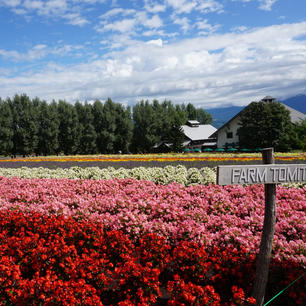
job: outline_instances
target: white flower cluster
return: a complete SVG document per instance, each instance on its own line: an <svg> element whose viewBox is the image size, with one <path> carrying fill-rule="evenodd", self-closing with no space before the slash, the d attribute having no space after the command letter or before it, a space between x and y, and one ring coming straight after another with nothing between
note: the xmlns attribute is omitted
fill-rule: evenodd
<svg viewBox="0 0 306 306"><path fill-rule="evenodd" d="M216 184L216 169L205 167L200 169L194 168L187 169L184 165L172 166L169 165L163 168L161 167L153 167L149 168L143 167L137 167L130 169L122 168L116 169L113 167L104 168L94 167L89 167L85 168L79 167L64 168L50 169L41 167L35 168L22 167L20 168L0 168L0 176L10 177L31 178L59 178L82 179L108 179L117 178L121 179L128 178L134 178L140 180L147 180L152 181L157 184L165 185L174 182L187 186L201 184L201 185Z"/></svg>

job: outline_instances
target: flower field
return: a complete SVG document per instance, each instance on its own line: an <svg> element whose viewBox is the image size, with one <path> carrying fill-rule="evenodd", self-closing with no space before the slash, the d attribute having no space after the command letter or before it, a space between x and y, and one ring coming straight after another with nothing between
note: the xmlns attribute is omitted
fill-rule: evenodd
<svg viewBox="0 0 306 306"><path fill-rule="evenodd" d="M152 167L151 156L119 156L120 162L112 155L108 161L92 161L100 164L95 167L83 167L92 163L87 157L71 157L79 160L77 166L52 169L37 167L40 163L55 162L53 157L40 161L35 158L18 161L0 160L0 305L46 305L165 306L211 305L216 306L254 305L255 301L251 296L264 216L264 189L262 185L236 186L215 186L215 161L206 159L209 167L203 166L203 160L188 161L192 165L201 162L203 167L188 167L180 158L188 155L175 155L179 164L170 165L173 155L162 155L169 160L159 160L163 167ZM266 296L266 302L299 277L297 281L268 306L306 305L306 191L305 184L286 186L277 186L277 219ZM128 157L143 159L144 167L123 167L124 163L135 163ZM295 154L291 160L280 154L278 162L292 162L298 160ZM27 167L6 167L12 163L24 163ZM71 160L55 161L67 166ZM101 167L101 165L117 164L121 167ZM224 163L231 161L229 156L224 153ZM305 155L300 155L299 162L305 162Z"/></svg>
<svg viewBox="0 0 306 306"><path fill-rule="evenodd" d="M264 214L264 194L262 185L234 186L198 185L186 187L180 184L157 185L153 182L128 178L103 180L69 179L31 179L0 177L1 233L0 237L1 249L0 279L2 283L0 296L4 305L200 305L251 305L254 301L250 298L255 266L255 257L259 246ZM306 271L306 226L305 222L306 202L306 188L287 188L279 186L277 192L277 221L268 296L272 295ZM306 300L305 276L284 296L282 305L301 305Z"/></svg>

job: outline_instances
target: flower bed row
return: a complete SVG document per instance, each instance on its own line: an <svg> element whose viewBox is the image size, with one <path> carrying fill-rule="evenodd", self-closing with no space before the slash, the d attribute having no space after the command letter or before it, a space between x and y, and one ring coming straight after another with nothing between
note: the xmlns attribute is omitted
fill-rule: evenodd
<svg viewBox="0 0 306 306"><path fill-rule="evenodd" d="M140 180L148 180L158 184L166 185L175 182L187 186L201 184L201 185L216 184L216 168L203 167L202 169L192 168L187 169L184 165L172 166L163 167L135 167L131 169L122 168L116 169L113 167L104 168L94 167L88 167L86 168L78 167L50 169L41 167L35 168L22 167L20 168L0 168L0 176L27 178L58 178L81 179L96 179L100 180L107 179L120 178L118 179L132 178ZM306 185L306 182L301 182L299 183L290 183L282 184L285 186L298 188Z"/></svg>
<svg viewBox="0 0 306 306"><path fill-rule="evenodd" d="M165 239L154 234L146 234L133 241L121 231L106 231L100 223L79 221L61 216L47 216L32 212L26 212L5 210L0 212L0 305L74 305L94 305L143 306L152 305L187 306L252 305L256 302L250 297L255 267L255 256L242 248L207 248L184 240L175 246L169 245ZM293 262L273 260L267 291L267 298L271 298L299 275L306 272ZM278 305L302 305L306 297L305 277L303 277L280 298Z"/></svg>
<svg viewBox="0 0 306 306"><path fill-rule="evenodd" d="M18 208L23 211L37 212L46 215L61 215L79 220L81 219L98 221L107 229L120 230L129 235L130 239L135 240L147 233L155 233L163 237L172 244L176 244L183 240L192 241L208 247L216 246L223 247L230 244L244 247L249 250L258 251L262 231L264 212L264 190L262 185L253 185L245 187L239 185L222 187L215 185L202 186L200 185L187 187L174 183L167 185L157 185L149 181L141 181L132 179L92 180L46 179L25 179L0 177L0 210L14 209ZM273 257L280 260L285 258L290 259L306 267L306 225L305 221L306 207L306 188L286 188L278 186L277 191L277 221L273 249Z"/></svg>
<svg viewBox="0 0 306 306"><path fill-rule="evenodd" d="M157 184L161 184L165 185L174 182L176 182L186 186L198 184L208 184L216 182L216 170L204 166L202 169L191 168L187 169L185 166L180 165L175 167L173 166L145 168L146 167L137 167L130 169L122 168L116 169L112 167L105 168L93 167L82 168L78 167L65 168L49 169L41 167L37 168L30 168L26 167L16 168L0 168L0 176L13 177L15 176L23 178L59 178L82 179L96 179L100 180L117 178L121 179L130 178L134 178L140 180L148 180Z"/></svg>
<svg viewBox="0 0 306 306"><path fill-rule="evenodd" d="M142 161L158 161L162 162L181 161L222 161L233 160L231 161L262 160L261 153L194 153L183 154L177 153L162 154L150 154L106 155L84 155L62 156L50 156L28 157L24 158L18 157L13 159L3 158L0 159L0 163L3 162L3 163L12 161L19 162L21 161L28 162L55 161L60 162L69 162L73 161L80 162L91 162L96 161L103 162ZM300 153L285 153L275 152L275 160L287 161L294 160L306 160L306 155L304 152Z"/></svg>

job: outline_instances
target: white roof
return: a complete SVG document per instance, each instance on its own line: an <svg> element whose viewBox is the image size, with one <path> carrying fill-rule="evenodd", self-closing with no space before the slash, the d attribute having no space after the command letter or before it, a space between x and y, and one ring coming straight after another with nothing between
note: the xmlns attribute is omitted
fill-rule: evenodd
<svg viewBox="0 0 306 306"><path fill-rule="evenodd" d="M217 129L211 125L207 124L208 125L200 125L196 127L191 127L187 125L183 125L182 127L183 131L184 135L193 141L198 140L208 139Z"/></svg>
<svg viewBox="0 0 306 306"><path fill-rule="evenodd" d="M295 109L292 108L282 103L282 105L290 111L291 122L293 123L297 123L302 120L305 120L306 118L306 114L300 112Z"/></svg>

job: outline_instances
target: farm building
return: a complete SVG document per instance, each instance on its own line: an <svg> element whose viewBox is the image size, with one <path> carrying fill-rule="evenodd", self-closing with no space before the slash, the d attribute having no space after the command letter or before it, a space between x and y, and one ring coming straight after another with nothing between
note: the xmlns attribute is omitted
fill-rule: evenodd
<svg viewBox="0 0 306 306"><path fill-rule="evenodd" d="M181 126L184 136L183 148L191 150L197 149L201 150L205 148L216 148L216 138L210 136L218 130L210 124L201 124L195 120L188 120L186 124ZM172 143L165 141L161 141L154 146L154 150L160 152L166 152L171 151Z"/></svg>
<svg viewBox="0 0 306 306"><path fill-rule="evenodd" d="M208 147L215 147L216 145L216 138L212 137L211 137L217 130L216 128L209 124L203 124L201 125L198 121L194 120L188 120L186 125L183 125L182 128L185 138L183 145L186 148L193 149L197 148L202 149Z"/></svg>
<svg viewBox="0 0 306 306"><path fill-rule="evenodd" d="M235 147L239 146L239 138L237 132L240 126L239 124L240 120L240 115L242 111L237 114L222 126L215 132L211 136L212 138L217 140L217 147L220 148L231 147ZM285 108L289 110L292 123L296 123L301 120L306 120L306 115L282 103L281 103ZM260 101L269 103L270 102L275 102L276 99L270 96L266 96Z"/></svg>

